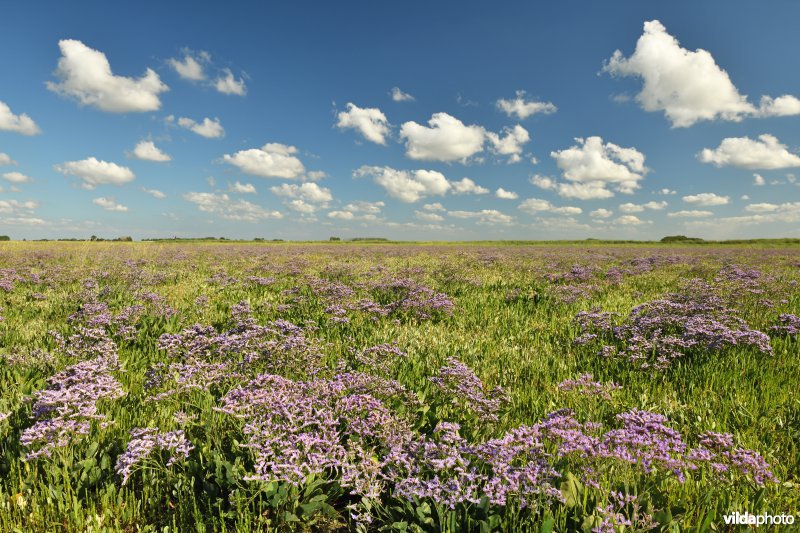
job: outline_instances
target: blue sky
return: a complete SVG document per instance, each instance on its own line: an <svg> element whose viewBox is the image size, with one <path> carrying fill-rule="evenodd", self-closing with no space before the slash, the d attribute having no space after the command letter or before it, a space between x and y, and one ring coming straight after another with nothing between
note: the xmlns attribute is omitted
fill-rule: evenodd
<svg viewBox="0 0 800 533"><path fill-rule="evenodd" d="M677 233L712 238L800 236L800 73L795 56L800 47L800 2L788 1L575 2L296 2L288 3L236 2L139 2L111 9L107 2L23 3L4 7L0 47L0 232L14 238L207 236L319 239L362 236L442 240L466 239L655 238Z"/></svg>

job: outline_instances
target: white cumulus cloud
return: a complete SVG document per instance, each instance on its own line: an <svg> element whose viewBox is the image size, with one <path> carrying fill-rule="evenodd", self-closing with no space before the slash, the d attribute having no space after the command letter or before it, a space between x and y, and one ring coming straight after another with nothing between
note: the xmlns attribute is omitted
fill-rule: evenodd
<svg viewBox="0 0 800 533"><path fill-rule="evenodd" d="M182 60L174 58L169 59L168 63L181 78L192 81L201 81L206 79L203 63L207 62L208 54L201 53L196 59L192 54L187 52Z"/></svg>
<svg viewBox="0 0 800 533"><path fill-rule="evenodd" d="M5 165L13 165L17 163L7 154L3 152L0 152L0 166Z"/></svg>
<svg viewBox="0 0 800 533"><path fill-rule="evenodd" d="M360 108L354 104L348 102L346 111L339 112L337 117L338 121L336 125L339 129L354 129L360 133L364 138L371 142L382 145L386 145L386 137L389 133L389 123L384 113L377 108Z"/></svg>
<svg viewBox="0 0 800 533"><path fill-rule="evenodd" d="M413 101L416 99L412 95L403 91L398 87L393 87L390 93L393 101L398 102L409 101Z"/></svg>
<svg viewBox="0 0 800 533"><path fill-rule="evenodd" d="M601 218L603 219L611 217L613 215L613 211L603 208L599 208L590 212L590 216L594 218Z"/></svg>
<svg viewBox="0 0 800 533"><path fill-rule="evenodd" d="M278 143L268 143L260 148L256 148L239 151L232 155L226 154L222 157L224 161L237 167L244 173L260 177L294 179L302 177L305 171L304 165L296 156L298 148Z"/></svg>
<svg viewBox="0 0 800 533"><path fill-rule="evenodd" d="M225 94L243 96L246 94L246 86L243 78L236 79L230 69L225 68L222 75L218 77L214 80L214 88L219 92Z"/></svg>
<svg viewBox="0 0 800 533"><path fill-rule="evenodd" d="M201 123L186 117L181 117L177 119L177 123L179 126L189 130L205 138L220 138L225 135L225 131L218 118L211 119L206 116ZM173 117L168 117L168 122L169 120Z"/></svg>
<svg viewBox="0 0 800 533"><path fill-rule="evenodd" d="M718 167L731 166L747 169L779 169L795 167L800 167L800 156L789 151L775 136L768 134L761 134L756 141L747 137L739 137L725 138L716 149L703 149L697 156L702 163L711 163Z"/></svg>
<svg viewBox="0 0 800 533"><path fill-rule="evenodd" d="M17 171L13 171L2 174L3 179L12 183L19 184L32 182L33 178L22 173Z"/></svg>
<svg viewBox="0 0 800 533"><path fill-rule="evenodd" d="M171 157L155 146L154 141L146 141L142 140L136 145L133 152L134 157L143 160L158 162L166 162L171 160Z"/></svg>
<svg viewBox="0 0 800 533"><path fill-rule="evenodd" d="M268 219L278 219L283 218L282 213L273 210L271 211L260 206L244 200L233 200L226 194L222 194L199 192L190 192L183 195L184 199L196 205L200 211L218 215L222 218L231 220L255 222L259 220Z"/></svg>
<svg viewBox="0 0 800 533"><path fill-rule="evenodd" d="M462 210L448 211L447 213L450 217L465 219L477 219L478 224L494 225L497 224L506 225L511 224L514 220L514 218L497 210L491 209L484 209L479 211L468 211Z"/></svg>
<svg viewBox="0 0 800 533"><path fill-rule="evenodd" d="M718 195L715 193L698 193L700 194L683 196L682 198L684 202L700 206L714 206L725 205L729 203L730 197Z"/></svg>
<svg viewBox="0 0 800 533"><path fill-rule="evenodd" d="M476 184L473 180L465 177L458 181L452 181L451 184L453 194L459 195L466 194L476 194L480 195L490 193L489 189L483 187Z"/></svg>
<svg viewBox="0 0 800 533"><path fill-rule="evenodd" d="M640 187L639 183L650 170L644 165L645 156L634 148L624 148L609 142L605 144L599 136L593 136L586 139L576 138L576 145L560 151L550 152L568 183L556 183L550 178L533 177L531 182L542 188L551 188L557 191L560 196L582 199L593 199L613 197L611 187L618 192L629 194Z"/></svg>
<svg viewBox="0 0 800 533"><path fill-rule="evenodd" d="M241 194L255 194L257 193L256 189L254 185L249 183L242 183L237 180L234 184L229 184L228 192L236 193Z"/></svg>
<svg viewBox="0 0 800 533"><path fill-rule="evenodd" d="M667 213L667 216L671 218L700 218L712 216L713 212L705 210L681 210L679 211Z"/></svg>
<svg viewBox="0 0 800 533"><path fill-rule="evenodd" d="M361 167L354 172L354 177L371 176L375 183L383 187L391 196L404 202L411 203L429 196L441 196L445 194L451 189L452 185L441 172L426 170L405 171L387 167L365 166Z"/></svg>
<svg viewBox="0 0 800 533"><path fill-rule="evenodd" d="M128 212L128 207L121 204L117 203L113 197L100 197L92 200L93 203L99 206L108 211L121 212Z"/></svg>
<svg viewBox="0 0 800 533"><path fill-rule="evenodd" d="M642 212L646 209L657 210L662 210L669 205L664 201L659 202L651 201L644 204L625 203L620 205L619 208L620 211L626 213L633 213Z"/></svg>
<svg viewBox="0 0 800 533"><path fill-rule="evenodd" d="M725 71L718 66L710 53L701 49L691 51L681 47L677 39L669 34L661 22L654 20L644 23L644 32L637 42L635 52L629 58L625 58L620 50L615 51L610 60L604 65L603 70L613 75L641 77L643 81L642 89L635 98L645 111L663 111L674 127L688 127L701 120L723 119L737 121L757 110L748 102L746 97L740 94Z"/></svg>
<svg viewBox="0 0 800 533"><path fill-rule="evenodd" d="M29 136L35 135L41 133L41 131L35 122L27 114L23 113L16 116L5 102L0 101L0 131L9 131L18 133Z"/></svg>
<svg viewBox="0 0 800 533"><path fill-rule="evenodd" d="M157 199L162 199L166 198L166 194L159 190L155 189L150 189L142 187L141 190Z"/></svg>
<svg viewBox="0 0 800 533"><path fill-rule="evenodd" d="M615 219L615 223L622 225L627 225L632 226L646 224L650 221L644 221L640 219L634 215L625 215L619 217Z"/></svg>
<svg viewBox="0 0 800 533"><path fill-rule="evenodd" d="M132 78L113 74L108 60L104 54L87 46L78 40L60 40L59 45L62 54L55 72L60 82L47 82L47 87L52 91L77 100L80 104L91 106L104 111L120 113L157 111L161 105L159 94L168 90L168 86L162 82L156 72L148 68L140 78Z"/></svg>
<svg viewBox="0 0 800 533"><path fill-rule="evenodd" d="M549 102L542 102L525 99L525 91L518 90L514 99L501 99L496 102L496 107L511 117L515 116L522 121L535 114L550 114L557 111L557 107L553 104Z"/></svg>
<svg viewBox="0 0 800 533"><path fill-rule="evenodd" d="M754 178L753 185L758 186L764 186L765 184L765 179L760 174L754 173L753 176Z"/></svg>
<svg viewBox="0 0 800 533"><path fill-rule="evenodd" d="M749 102L746 95L741 94L732 82L727 72L720 67L708 51L701 49L693 51L681 47L677 39L668 33L663 24L657 20L644 22L644 31L637 42L635 52L626 59L620 50L615 51L612 57L605 63L603 70L613 75L640 77L644 83L642 89L636 96L637 101L645 111L663 111L674 127L688 127L700 121L717 119L739 121L750 116L759 117L800 115L800 100L792 95L783 95L776 98L763 95L758 108Z"/></svg>
<svg viewBox="0 0 800 533"><path fill-rule="evenodd" d="M530 139L528 131L520 125L516 125L512 128L504 128L501 134L490 132L486 132L486 137L492 147L492 151L496 154L509 156L508 163L517 163L521 161L521 155L523 151L523 145L527 143Z"/></svg>
<svg viewBox="0 0 800 533"><path fill-rule="evenodd" d="M110 162L99 160L94 157L90 157L86 159L77 161L70 161L54 166L55 170L65 175L71 175L79 178L83 181L82 187L89 190L93 189L98 185L112 184L119 185L135 180L135 175L129 168Z"/></svg>
<svg viewBox="0 0 800 533"><path fill-rule="evenodd" d="M574 215L582 213L582 209L578 207L567 206L563 207L556 207L546 200L534 198L524 200L517 208L530 214L534 214L542 212L548 212L566 215Z"/></svg>
<svg viewBox="0 0 800 533"><path fill-rule="evenodd" d="M484 128L474 125L466 125L456 118L446 113L440 112L433 115L426 126L411 121L403 123L400 130L400 137L406 141L406 154L409 158L417 160L444 161L460 161L465 162L469 158L483 149L485 134Z"/></svg>
<svg viewBox="0 0 800 533"><path fill-rule="evenodd" d="M416 210L415 213L415 217L421 220L429 222L440 222L444 220L444 217L436 213L428 211L424 211Z"/></svg>
<svg viewBox="0 0 800 533"><path fill-rule="evenodd" d="M273 194L286 198L288 207L296 211L309 214L314 212L319 208L325 208L333 198L330 190L312 182L307 182L299 185L295 184L283 184L269 188Z"/></svg>
<svg viewBox="0 0 800 533"><path fill-rule="evenodd" d="M513 200L518 199L518 193L511 191L507 191L501 187L496 190L495 195L497 198L504 199Z"/></svg>

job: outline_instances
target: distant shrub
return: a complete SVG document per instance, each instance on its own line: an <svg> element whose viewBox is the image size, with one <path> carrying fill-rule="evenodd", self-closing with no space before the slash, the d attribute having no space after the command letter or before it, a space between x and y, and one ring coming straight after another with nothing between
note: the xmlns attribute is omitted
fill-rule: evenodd
<svg viewBox="0 0 800 533"><path fill-rule="evenodd" d="M667 236L662 238L660 242L665 243L674 243L678 242L687 243L700 243L705 242L703 239L694 237L688 237L681 235L674 236Z"/></svg>
<svg viewBox="0 0 800 533"><path fill-rule="evenodd" d="M9 241L11 240L9 236L5 235L0 235L0 241Z"/></svg>

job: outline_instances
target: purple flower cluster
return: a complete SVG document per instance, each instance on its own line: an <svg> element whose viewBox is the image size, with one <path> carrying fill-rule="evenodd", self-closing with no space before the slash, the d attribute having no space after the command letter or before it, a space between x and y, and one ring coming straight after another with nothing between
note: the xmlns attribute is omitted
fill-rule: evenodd
<svg viewBox="0 0 800 533"><path fill-rule="evenodd" d="M48 379L49 388L33 393L37 400L33 405L32 416L37 420L35 424L22 432L20 443L28 448L39 447L27 454L26 460L30 460L43 456L49 456L54 448L67 446L75 436L88 434L91 421L99 421L103 427L109 424L105 416L97 411L97 402L101 400L114 400L126 395L121 385L110 373L118 368L118 362L115 356L106 356L72 365Z"/></svg>
<svg viewBox="0 0 800 533"><path fill-rule="evenodd" d="M751 477L756 484L764 485L765 481L777 482L768 464L761 455L754 451L734 446L733 435L725 433L717 433L708 431L699 436L699 447L691 450L687 457L697 465L705 463L709 464L713 472L721 476L732 470Z"/></svg>
<svg viewBox="0 0 800 533"><path fill-rule="evenodd" d="M216 410L241 419L248 442L242 446L249 448L255 459L255 472L245 479L267 481L279 480L300 485L307 476L313 474L324 475L339 471L341 483L358 495L376 497L383 489L373 457L382 450L397 446L411 439L413 435L407 423L392 413L381 398L405 398L405 389L395 382L361 373L347 373L329 380L293 381L280 376L264 374L229 392Z"/></svg>
<svg viewBox="0 0 800 533"><path fill-rule="evenodd" d="M319 342L306 336L308 328L304 328L284 320L277 320L261 326L250 315L249 306L240 304L232 307L233 325L229 330L220 333L212 326L195 325L177 334L162 334L158 341L158 348L167 352L170 357L191 363L197 361L220 361L227 364L231 361L239 361L242 366L257 362L271 372L282 374L314 375L323 369L322 352Z"/></svg>
<svg viewBox="0 0 800 533"><path fill-rule="evenodd" d="M602 519L601 523L592 529L592 533L615 533L621 529L630 528L635 531L649 531L659 526L652 516L643 509L635 494L626 494L616 491L611 491L607 496L607 506L597 508L597 512Z"/></svg>
<svg viewBox="0 0 800 533"><path fill-rule="evenodd" d="M796 336L800 333L800 317L792 314L785 313L778 316L778 324L770 327L770 331L785 335Z"/></svg>
<svg viewBox="0 0 800 533"><path fill-rule="evenodd" d="M137 428L130 431L132 438L128 443L126 451L118 457L116 468L117 473L123 477L123 486L127 483L136 466L140 464L154 452L163 450L170 452L170 457L165 466L170 467L181 459L187 459L190 451L194 448L185 436L184 431L180 430L158 433L156 428Z"/></svg>
<svg viewBox="0 0 800 533"><path fill-rule="evenodd" d="M407 354L399 349L396 343L384 343L375 346L369 347L359 351L355 351L355 358L358 363L372 370L380 371L384 371L392 365L396 360L405 358Z"/></svg>
<svg viewBox="0 0 800 533"><path fill-rule="evenodd" d="M429 379L454 405L463 407L475 413L482 422L494 422L498 420L497 414L504 403L508 401L508 397L504 390L499 386L487 391L482 382L469 367L457 359L451 357L446 360L446 365L441 367L437 375Z"/></svg>
<svg viewBox="0 0 800 533"><path fill-rule="evenodd" d="M582 395L591 396L599 396L605 399L610 399L612 391L622 389L620 385L613 382L604 384L604 383L593 381L593 375L589 373L581 374L576 380L565 380L557 386L559 390L567 392L572 391L576 391Z"/></svg>
<svg viewBox="0 0 800 533"><path fill-rule="evenodd" d="M729 346L751 346L763 353L772 354L772 348L767 335L751 328L734 310L726 306L709 285L696 281L687 284L687 294L671 294L664 298L639 305L632 310L623 324L612 328L605 313L594 312L580 312L575 319L581 329L581 334L576 340L576 344L585 344L597 338L603 338L623 344L616 355L627 359L640 368L666 369L675 360L691 350L718 351Z"/></svg>

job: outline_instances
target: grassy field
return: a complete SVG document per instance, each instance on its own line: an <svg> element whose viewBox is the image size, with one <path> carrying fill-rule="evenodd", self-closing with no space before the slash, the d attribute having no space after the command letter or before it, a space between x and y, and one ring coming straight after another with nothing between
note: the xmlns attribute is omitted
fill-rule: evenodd
<svg viewBox="0 0 800 533"><path fill-rule="evenodd" d="M241 531L272 530L523 531L630 531L725 530L724 514L800 514L800 338L800 247L786 244L749 245L465 244L15 243L0 243L0 531Z"/></svg>

